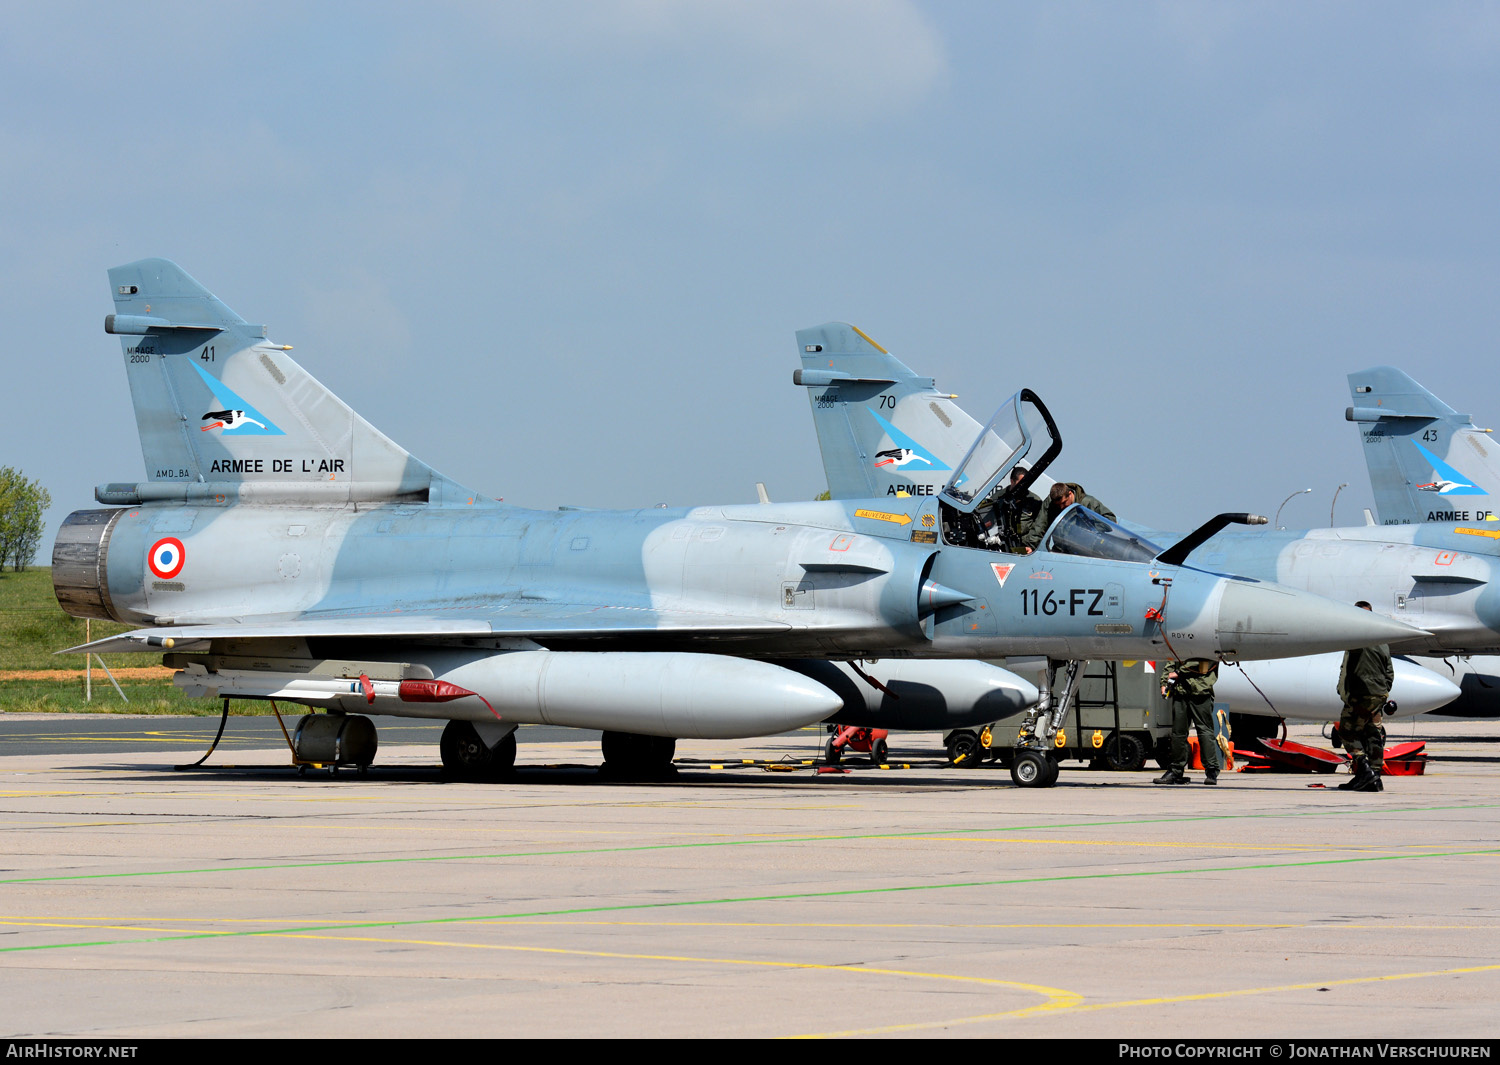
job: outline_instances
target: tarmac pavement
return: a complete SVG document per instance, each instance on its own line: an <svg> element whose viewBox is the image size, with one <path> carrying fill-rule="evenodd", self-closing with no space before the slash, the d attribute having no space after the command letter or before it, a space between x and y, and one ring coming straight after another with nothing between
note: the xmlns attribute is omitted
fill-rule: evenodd
<svg viewBox="0 0 1500 1065"><path fill-rule="evenodd" d="M432 746L384 742L371 774L296 774L273 746L220 751L201 772L171 770L202 752L185 744L131 749L85 738L65 753L1 753L0 966L6 990L0 1031L24 1038L541 1036L751 1036L1490 1039L1500 1030L1500 832L1500 723L1425 719L1392 725L1391 740L1427 737L1434 759L1423 776L1389 778L1381 795L1336 791L1342 776L1226 773L1218 787L1152 787L1152 772L1110 773L1066 764L1055 789L1017 789L1002 768L948 769L934 735L898 737L891 769L873 769L851 754L848 773L815 774L818 732L746 741L680 741L672 780L625 784L600 775L594 739L523 739L515 782L445 783Z"/></svg>

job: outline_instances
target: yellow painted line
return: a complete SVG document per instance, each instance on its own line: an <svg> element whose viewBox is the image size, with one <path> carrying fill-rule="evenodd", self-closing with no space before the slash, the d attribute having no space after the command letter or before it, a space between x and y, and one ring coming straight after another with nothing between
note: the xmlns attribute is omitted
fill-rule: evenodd
<svg viewBox="0 0 1500 1065"><path fill-rule="evenodd" d="M855 516L904 525L910 524L912 519L908 514L899 514L861 509L856 509Z"/></svg>
<svg viewBox="0 0 1500 1065"><path fill-rule="evenodd" d="M1215 930L1224 929L1251 930L1321 928L1325 926L1293 923L1249 923L1229 924L1217 922L1187 923L1057 923L1023 922L1009 923L933 922L767 922L755 921L733 922L713 921L691 922L643 921L495 919L472 921L477 925L596 926L666 928L741 928L776 929L783 928L845 930L899 929L934 930L947 929L966 930L975 929L998 930L1037 929L1070 930ZM1451 930L1494 929L1491 924L1450 926L1412 926L1425 930L1447 929ZM1371 927L1411 930L1408 926L1387 925L1364 926L1341 923L1327 927L1340 930L1356 928L1367 929Z"/></svg>
<svg viewBox="0 0 1500 1065"><path fill-rule="evenodd" d="M1043 996L1047 1002L1011 1012L1010 1016L1020 1016L1040 1011L1065 1008L1083 1002L1082 996L1066 990L1039 985L979 976L877 968L865 966L703 956L652 954L499 944L490 944L383 937L362 937L314 934L278 933L275 938L305 939L351 943L360 942L388 945L441 947L639 961L652 961L820 971L838 971L863 975L913 978L975 984L994 987L1002 987Z"/></svg>
<svg viewBox="0 0 1500 1065"><path fill-rule="evenodd" d="M1208 843L1201 841L1169 842L1155 841L1040 839L949 836L914 836L912 841L986 844L990 843L1104 847L1114 846L1148 848L1189 849L1197 851L1217 851L1248 852L1261 851L1284 852L1344 850L1360 852L1373 851L1384 853L1402 850L1386 846L1348 845L1332 848L1325 844L1315 845L1278 844L1274 845L1250 845L1226 843ZM907 842L907 837L902 838L891 842Z"/></svg>
<svg viewBox="0 0 1500 1065"><path fill-rule="evenodd" d="M139 924L152 923L167 925L189 923L202 925L207 923L252 925L263 924L286 925L287 917L277 916L259 918L211 917L131 916L92 917L40 915L0 915L0 924L53 923L75 923L82 927L102 927L102 923L128 921ZM350 919L342 923L360 927L366 926L369 921L362 919ZM330 923L319 918L316 922L317 927L323 927ZM1204 927L1221 927L1213 924Z"/></svg>
<svg viewBox="0 0 1500 1065"><path fill-rule="evenodd" d="M1082 1005L1071 1008L1080 1012L1232 998L1291 991L1310 990L1340 986L1348 986L1490 972L1500 970L1500 964L1486 965L1378 976L1319 981L1217 992L1209 992L1177 996Z"/></svg>
<svg viewBox="0 0 1500 1065"><path fill-rule="evenodd" d="M1487 530L1458 527L1453 530L1457 533L1500 539L1500 530Z"/></svg>
<svg viewBox="0 0 1500 1065"><path fill-rule="evenodd" d="M0 820L0 824L9 828L118 828L125 825L134 826L139 825L155 828L175 820L163 814L153 814L153 819L149 820Z"/></svg>
<svg viewBox="0 0 1500 1065"><path fill-rule="evenodd" d="M18 789L10 791L0 791L0 798L37 798L94 796L102 794L114 794L109 792L99 792L75 790L62 791L58 790L42 790Z"/></svg>
<svg viewBox="0 0 1500 1065"><path fill-rule="evenodd" d="M931 1022L924 1022L822 1033L806 1038L825 1038L863 1036L946 1027L1014 1018L1046 1010L1059 1013L1093 1012L1114 1009L1205 1001L1287 992L1327 989L1333 987L1471 974L1500 970L1500 965L1479 966L1370 977L1315 981L1303 983L1104 1003L1084 1003L1081 995L1076 997L1076 1001L1040 1007Z"/></svg>
<svg viewBox="0 0 1500 1065"><path fill-rule="evenodd" d="M100 931L139 932L158 934L169 931L178 932L184 930L179 926L165 928L160 926L111 923L98 923L78 921L71 922L61 921L25 921L6 919L0 919L0 926L9 926L33 928L83 929ZM188 929L208 935L212 934L213 929L202 927L195 927Z"/></svg>
<svg viewBox="0 0 1500 1065"><path fill-rule="evenodd" d="M566 928L618 927L623 928L822 929L833 931L879 930L1025 930L1100 931L1299 930L1325 932L1493 931L1492 924L1377 924L1305 922L1280 923L1270 922L1024 922L1002 923L943 922L824 922L549 920L496 918L471 920L462 923L483 927L512 926ZM245 918L217 917L69 917L0 915L0 926L23 928L65 928L151 932L180 931L185 924L207 936L215 933L208 925L286 925L285 917ZM356 927L369 926L368 918L343 922ZM331 923L320 918L314 923L321 928Z"/></svg>

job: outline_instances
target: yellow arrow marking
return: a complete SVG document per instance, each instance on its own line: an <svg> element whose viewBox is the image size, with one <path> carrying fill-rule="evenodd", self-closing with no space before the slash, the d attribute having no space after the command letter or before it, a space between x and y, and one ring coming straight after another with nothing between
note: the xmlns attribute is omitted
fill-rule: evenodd
<svg viewBox="0 0 1500 1065"><path fill-rule="evenodd" d="M1493 538L1500 539L1500 531L1458 527L1454 531L1458 533L1468 534Z"/></svg>
<svg viewBox="0 0 1500 1065"><path fill-rule="evenodd" d="M870 519L879 520L904 525L910 524L912 519L908 514L897 514L860 509L855 511L856 516Z"/></svg>

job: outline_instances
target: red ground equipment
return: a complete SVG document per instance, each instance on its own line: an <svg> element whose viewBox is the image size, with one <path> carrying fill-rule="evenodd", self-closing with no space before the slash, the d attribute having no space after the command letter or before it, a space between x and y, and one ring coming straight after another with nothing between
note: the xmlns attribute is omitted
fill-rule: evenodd
<svg viewBox="0 0 1500 1065"><path fill-rule="evenodd" d="M852 726L841 726L829 739L826 749L826 760L829 765L839 765L845 749L869 754L871 763L875 765L884 765L888 758L887 730Z"/></svg>
<svg viewBox="0 0 1500 1065"><path fill-rule="evenodd" d="M1283 771L1332 773L1348 761L1347 756L1325 749L1315 747L1285 739L1257 738L1256 742L1264 751L1274 768Z"/></svg>

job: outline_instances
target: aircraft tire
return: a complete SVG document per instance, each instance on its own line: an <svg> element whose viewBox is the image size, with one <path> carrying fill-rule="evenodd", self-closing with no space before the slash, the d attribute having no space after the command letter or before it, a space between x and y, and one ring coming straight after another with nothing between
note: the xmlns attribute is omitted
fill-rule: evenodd
<svg viewBox="0 0 1500 1065"><path fill-rule="evenodd" d="M1055 784L1059 771L1059 766L1047 753L1031 750L1020 750L1015 753L1010 771L1013 782L1019 787L1036 788L1048 787Z"/></svg>
<svg viewBox="0 0 1500 1065"><path fill-rule="evenodd" d="M1102 752L1106 767L1115 771L1137 771L1144 767L1147 759L1146 747L1136 735L1129 733L1119 733L1109 738L1103 745Z"/></svg>
<svg viewBox="0 0 1500 1065"><path fill-rule="evenodd" d="M872 765L878 766L886 764L888 757L888 747L887 742L883 739L876 739L871 743L870 758Z"/></svg>
<svg viewBox="0 0 1500 1065"><path fill-rule="evenodd" d="M949 737L945 746L950 764L964 768L974 768L982 763L987 752L982 746L977 732L966 729L955 730Z"/></svg>
<svg viewBox="0 0 1500 1065"><path fill-rule="evenodd" d="M601 735L601 747L607 771L613 775L625 777L644 777L664 775L672 770L676 742L674 738L606 731Z"/></svg>
<svg viewBox="0 0 1500 1065"><path fill-rule="evenodd" d="M485 745L471 722L450 719L440 738L440 754L445 774L464 780L477 780L489 776L495 761L495 752ZM514 733L507 737L510 742L510 765L514 762Z"/></svg>
<svg viewBox="0 0 1500 1065"><path fill-rule="evenodd" d="M825 748L825 758L826 764L833 766L839 765L842 759L842 748L836 747L832 738L830 738Z"/></svg>
<svg viewBox="0 0 1500 1065"><path fill-rule="evenodd" d="M517 742L516 735L513 730L503 738L495 747L490 749L491 760L488 776L492 779L498 779L507 778L514 773L517 750Z"/></svg>

